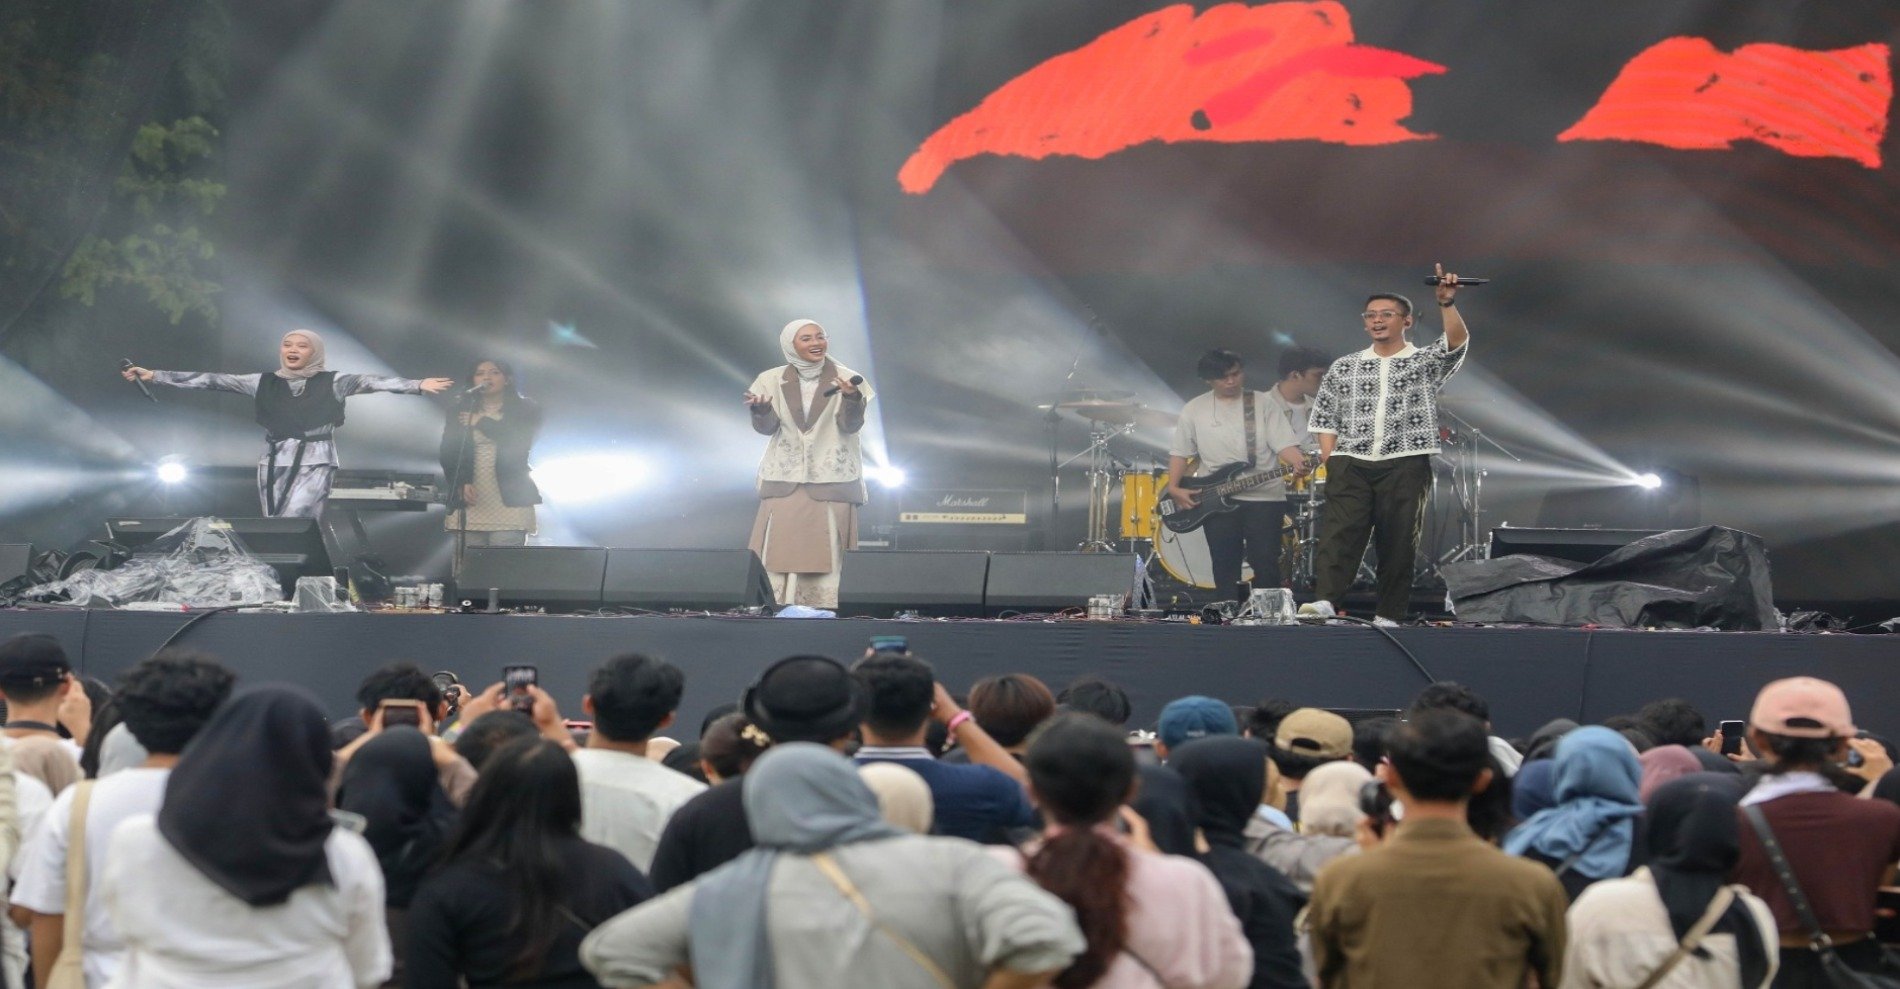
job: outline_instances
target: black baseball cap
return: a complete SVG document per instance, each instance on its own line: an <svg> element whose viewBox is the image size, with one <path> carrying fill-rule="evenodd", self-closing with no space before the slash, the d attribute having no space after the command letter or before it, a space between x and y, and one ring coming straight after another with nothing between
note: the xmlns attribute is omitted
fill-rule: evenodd
<svg viewBox="0 0 1900 989"><path fill-rule="evenodd" d="M782 659L766 669L746 692L741 706L748 717L776 743L800 741L824 744L849 734L860 722L863 708L862 689L843 664L826 656L799 655Z"/></svg>
<svg viewBox="0 0 1900 989"><path fill-rule="evenodd" d="M0 686L48 686L72 672L71 665L59 641L51 635L40 633L25 633L0 642Z"/></svg>

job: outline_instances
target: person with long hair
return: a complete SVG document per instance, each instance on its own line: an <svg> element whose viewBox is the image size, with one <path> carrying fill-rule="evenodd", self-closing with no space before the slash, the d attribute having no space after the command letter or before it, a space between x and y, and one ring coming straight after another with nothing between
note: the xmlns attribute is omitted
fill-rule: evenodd
<svg viewBox="0 0 1900 989"><path fill-rule="evenodd" d="M1138 817L1122 809L1135 790L1135 760L1122 733L1091 715L1061 714L1047 722L1031 740L1025 760L1031 783L1031 796L1048 823L1043 836L1020 853L1007 853L1043 888L1071 906L1087 941L1087 948L1050 983L1058 989L1146 989L1157 986L1191 986L1203 989L1243 989L1252 977L1255 956L1219 882L1202 863L1182 856L1164 855L1143 847ZM1117 830L1118 822L1134 830L1127 837Z"/></svg>
<svg viewBox="0 0 1900 989"><path fill-rule="evenodd" d="M280 341L278 369L268 372L245 374L153 370L131 365L121 371L126 380L148 382L182 389L230 392L253 397L256 419L266 432L266 450L258 465L257 486L264 516L320 518L339 465L333 433L345 422L345 401L353 395L369 393L439 394L455 384L444 376L421 379L333 372L327 368L323 337L305 328L286 333Z"/></svg>
<svg viewBox="0 0 1900 989"><path fill-rule="evenodd" d="M744 802L757 844L742 856L602 925L582 944L581 957L604 984L617 987L659 984L690 963L692 984L702 989L944 989L1028 989L1041 986L1083 947L1074 919L1061 903L969 841L907 833L881 819L876 797L843 755L810 741L774 744L742 778Z"/></svg>
<svg viewBox="0 0 1900 989"><path fill-rule="evenodd" d="M405 984L415 989L449 986L528 986L567 989L595 989L598 985L583 968L577 954L583 937L605 920L650 898L653 890L643 874L620 853L581 838L581 793L578 773L566 749L546 738L523 738L498 749L487 761L446 849L443 868L423 882L409 908Z"/></svg>
<svg viewBox="0 0 1900 989"><path fill-rule="evenodd" d="M472 389L446 420L439 450L449 500L445 528L457 536L457 569L465 546L520 546L536 528L536 506L543 498L530 475L529 456L543 419L539 405L521 394L511 365L493 358L478 361L469 372Z"/></svg>
<svg viewBox="0 0 1900 989"><path fill-rule="evenodd" d="M364 838L333 823L327 784L333 758L326 717L314 698L300 688L267 685L238 694L222 705L184 749L166 784L159 813L129 818L114 831L103 866L98 893L122 939L125 954L111 984L118 989L177 989L184 986L359 987L379 985L393 965L384 916L384 883L375 852Z"/></svg>
<svg viewBox="0 0 1900 989"><path fill-rule="evenodd" d="M786 363L758 375L744 395L754 431L770 438L756 475L760 503L749 545L763 562L778 603L836 608L843 553L857 547L858 508L866 502L859 437L874 390L858 374L830 359L825 331L817 322L801 318L784 326L779 341Z"/></svg>

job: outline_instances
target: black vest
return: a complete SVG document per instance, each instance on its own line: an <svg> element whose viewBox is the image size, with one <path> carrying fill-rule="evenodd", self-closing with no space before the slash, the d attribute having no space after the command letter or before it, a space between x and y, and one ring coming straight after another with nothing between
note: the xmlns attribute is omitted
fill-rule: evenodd
<svg viewBox="0 0 1900 989"><path fill-rule="evenodd" d="M302 396L292 396L289 381L269 372L262 373L255 400L255 417L272 441L303 438L312 431L327 426L341 426L345 420L345 405L334 395L334 372L324 371L306 379Z"/></svg>

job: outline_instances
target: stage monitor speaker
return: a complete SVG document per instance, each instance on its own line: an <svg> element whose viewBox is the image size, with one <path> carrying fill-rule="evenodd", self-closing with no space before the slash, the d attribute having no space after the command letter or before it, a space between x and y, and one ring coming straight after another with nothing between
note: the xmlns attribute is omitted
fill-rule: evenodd
<svg viewBox="0 0 1900 989"><path fill-rule="evenodd" d="M318 520L311 518L219 518L213 524L233 534L248 552L277 571L287 600L294 592L297 578L333 576L330 557ZM175 517L148 518L115 518L107 520L108 541L123 548L134 557L163 553L154 545L166 534L195 520Z"/></svg>
<svg viewBox="0 0 1900 989"><path fill-rule="evenodd" d="M34 547L29 543L0 543L0 594L13 595L33 585Z"/></svg>
<svg viewBox="0 0 1900 989"><path fill-rule="evenodd" d="M504 607L538 606L551 611L593 610L602 606L608 549L593 547L505 546L479 546L466 549L462 571L457 583L458 598L485 605L489 588L497 589L499 603Z"/></svg>
<svg viewBox="0 0 1900 989"><path fill-rule="evenodd" d="M1525 528L1501 527L1491 531L1490 558L1510 555L1537 555L1557 558L1583 564L1593 563L1636 540L1653 535L1663 530L1566 528Z"/></svg>
<svg viewBox="0 0 1900 989"><path fill-rule="evenodd" d="M775 603L770 583L756 554L748 549L650 549L616 548L608 551L602 598L605 607L632 607L655 611L675 609L697 611L724 611L746 607L769 606Z"/></svg>
<svg viewBox="0 0 1900 989"><path fill-rule="evenodd" d="M980 551L853 551L845 553L839 595L841 616L889 618L899 611L913 611L928 617L982 617L990 554Z"/></svg>
<svg viewBox="0 0 1900 989"><path fill-rule="evenodd" d="M1085 609L1091 596L1128 593L1133 583L1136 557L1126 554L1062 552L992 553L985 597L987 614L994 616L1007 612L1054 612L1066 609Z"/></svg>

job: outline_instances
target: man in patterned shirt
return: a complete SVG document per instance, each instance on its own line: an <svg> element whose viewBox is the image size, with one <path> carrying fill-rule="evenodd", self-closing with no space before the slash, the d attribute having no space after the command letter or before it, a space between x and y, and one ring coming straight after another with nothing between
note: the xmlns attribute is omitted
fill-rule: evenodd
<svg viewBox="0 0 1900 989"><path fill-rule="evenodd" d="M1421 349L1405 338L1415 321L1411 301L1398 294L1370 295L1362 318L1372 346L1336 360L1323 379L1308 422L1327 467L1327 498L1316 561L1316 601L1301 611L1328 615L1350 586L1370 539L1378 551L1376 623L1395 624L1407 612L1415 556L1432 474L1431 457L1440 450L1436 395L1468 354L1468 328L1454 304L1458 281L1438 264L1435 294L1444 320L1444 337Z"/></svg>

